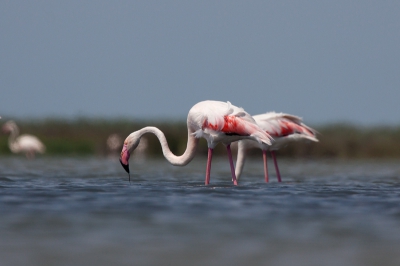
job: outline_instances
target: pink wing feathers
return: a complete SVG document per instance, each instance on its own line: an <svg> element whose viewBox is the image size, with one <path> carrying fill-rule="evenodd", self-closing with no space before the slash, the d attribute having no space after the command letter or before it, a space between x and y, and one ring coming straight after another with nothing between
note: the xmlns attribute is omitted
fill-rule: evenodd
<svg viewBox="0 0 400 266"><path fill-rule="evenodd" d="M255 120L246 112L241 108L235 106L228 102L228 103L211 101L204 101L194 106L190 112L192 117L201 126L195 130L194 135L197 137L205 137L208 141L209 137L206 136L212 136L217 139L220 134L235 136L247 136L261 143L271 145L272 137L258 126ZM207 109L207 113L203 111Z"/></svg>
<svg viewBox="0 0 400 266"><path fill-rule="evenodd" d="M259 125L262 128L273 137L284 137L296 134L300 134L304 137L314 141L318 141L316 138L317 131L309 127L302 123L302 119L300 117L283 113L268 112L270 113L253 116L255 120Z"/></svg>

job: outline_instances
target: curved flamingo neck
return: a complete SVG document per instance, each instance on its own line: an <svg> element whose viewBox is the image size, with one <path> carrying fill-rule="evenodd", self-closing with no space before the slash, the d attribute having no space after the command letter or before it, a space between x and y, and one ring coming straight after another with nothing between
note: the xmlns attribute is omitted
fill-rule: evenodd
<svg viewBox="0 0 400 266"><path fill-rule="evenodd" d="M172 165L181 166L187 165L190 161L194 158L199 139L194 137L190 129L188 129L188 137L187 146L185 152L181 156L177 156L172 153L169 147L165 136L162 131L155 127L146 127L134 132L137 133L139 138L143 135L147 133L151 133L155 135L159 139L162 149L164 156Z"/></svg>
<svg viewBox="0 0 400 266"><path fill-rule="evenodd" d="M235 169L236 178L239 179L243 170L245 162L246 157L246 153L247 151L242 142L243 141L239 141L238 144L238 148L236 164Z"/></svg>
<svg viewBox="0 0 400 266"><path fill-rule="evenodd" d="M12 152L15 153L19 152L19 146L17 142L16 143L16 138L17 138L19 134L19 130L18 128L13 126L10 132L10 137L9 135L8 141L9 147Z"/></svg>

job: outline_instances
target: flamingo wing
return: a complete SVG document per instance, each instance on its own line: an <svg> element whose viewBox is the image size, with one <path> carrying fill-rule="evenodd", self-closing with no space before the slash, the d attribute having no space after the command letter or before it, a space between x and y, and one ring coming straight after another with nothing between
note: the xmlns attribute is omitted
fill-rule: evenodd
<svg viewBox="0 0 400 266"><path fill-rule="evenodd" d="M197 125L197 130L193 133L197 137L205 137L209 142L210 136L215 136L212 138L219 139L224 137L221 135L230 136L235 136L248 137L259 142L260 143L271 144L271 136L266 132L260 128L250 114L249 114L242 108L234 106L230 102L204 101L195 105L191 112Z"/></svg>
<svg viewBox="0 0 400 266"><path fill-rule="evenodd" d="M300 117L288 114L282 113L269 112L269 113L253 116L253 117L260 127L272 136L277 137L284 137L299 134L314 141L318 141L316 138L317 131L309 127L303 123Z"/></svg>

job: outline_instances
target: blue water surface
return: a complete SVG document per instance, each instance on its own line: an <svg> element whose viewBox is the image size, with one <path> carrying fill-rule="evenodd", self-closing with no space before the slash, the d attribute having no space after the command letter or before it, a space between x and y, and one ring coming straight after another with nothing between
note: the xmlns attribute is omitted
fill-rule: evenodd
<svg viewBox="0 0 400 266"><path fill-rule="evenodd" d="M215 158L212 167L211 182L209 186L204 185L206 158L200 157L184 167L175 167L162 160L149 159L131 162L131 183L116 158L54 158L42 157L31 161L21 157L2 157L0 161L0 265L7 265L367 265L400 265L400 164L396 161L373 160L357 161L323 160L279 160L283 183L277 183L274 168L270 165L270 183L264 183L261 159L253 158L247 162L243 175L237 187L232 185L229 165L226 158Z"/></svg>

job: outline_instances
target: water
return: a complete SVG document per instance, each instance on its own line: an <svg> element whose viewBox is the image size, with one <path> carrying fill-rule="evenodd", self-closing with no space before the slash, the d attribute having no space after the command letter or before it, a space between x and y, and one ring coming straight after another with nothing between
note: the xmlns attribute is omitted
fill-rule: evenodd
<svg viewBox="0 0 400 266"><path fill-rule="evenodd" d="M211 184L204 187L205 158L197 158L186 167L174 167L162 160L149 160L131 163L132 179L131 183L116 159L94 158L39 158L31 162L21 157L0 158L0 265L308 265L400 265L400 164L395 161L334 161L330 160L306 161L280 160L283 183L277 183L274 168L270 165L271 183L263 183L263 171L260 159L248 162L238 188L231 185L229 167L226 158L215 159L212 167Z"/></svg>

